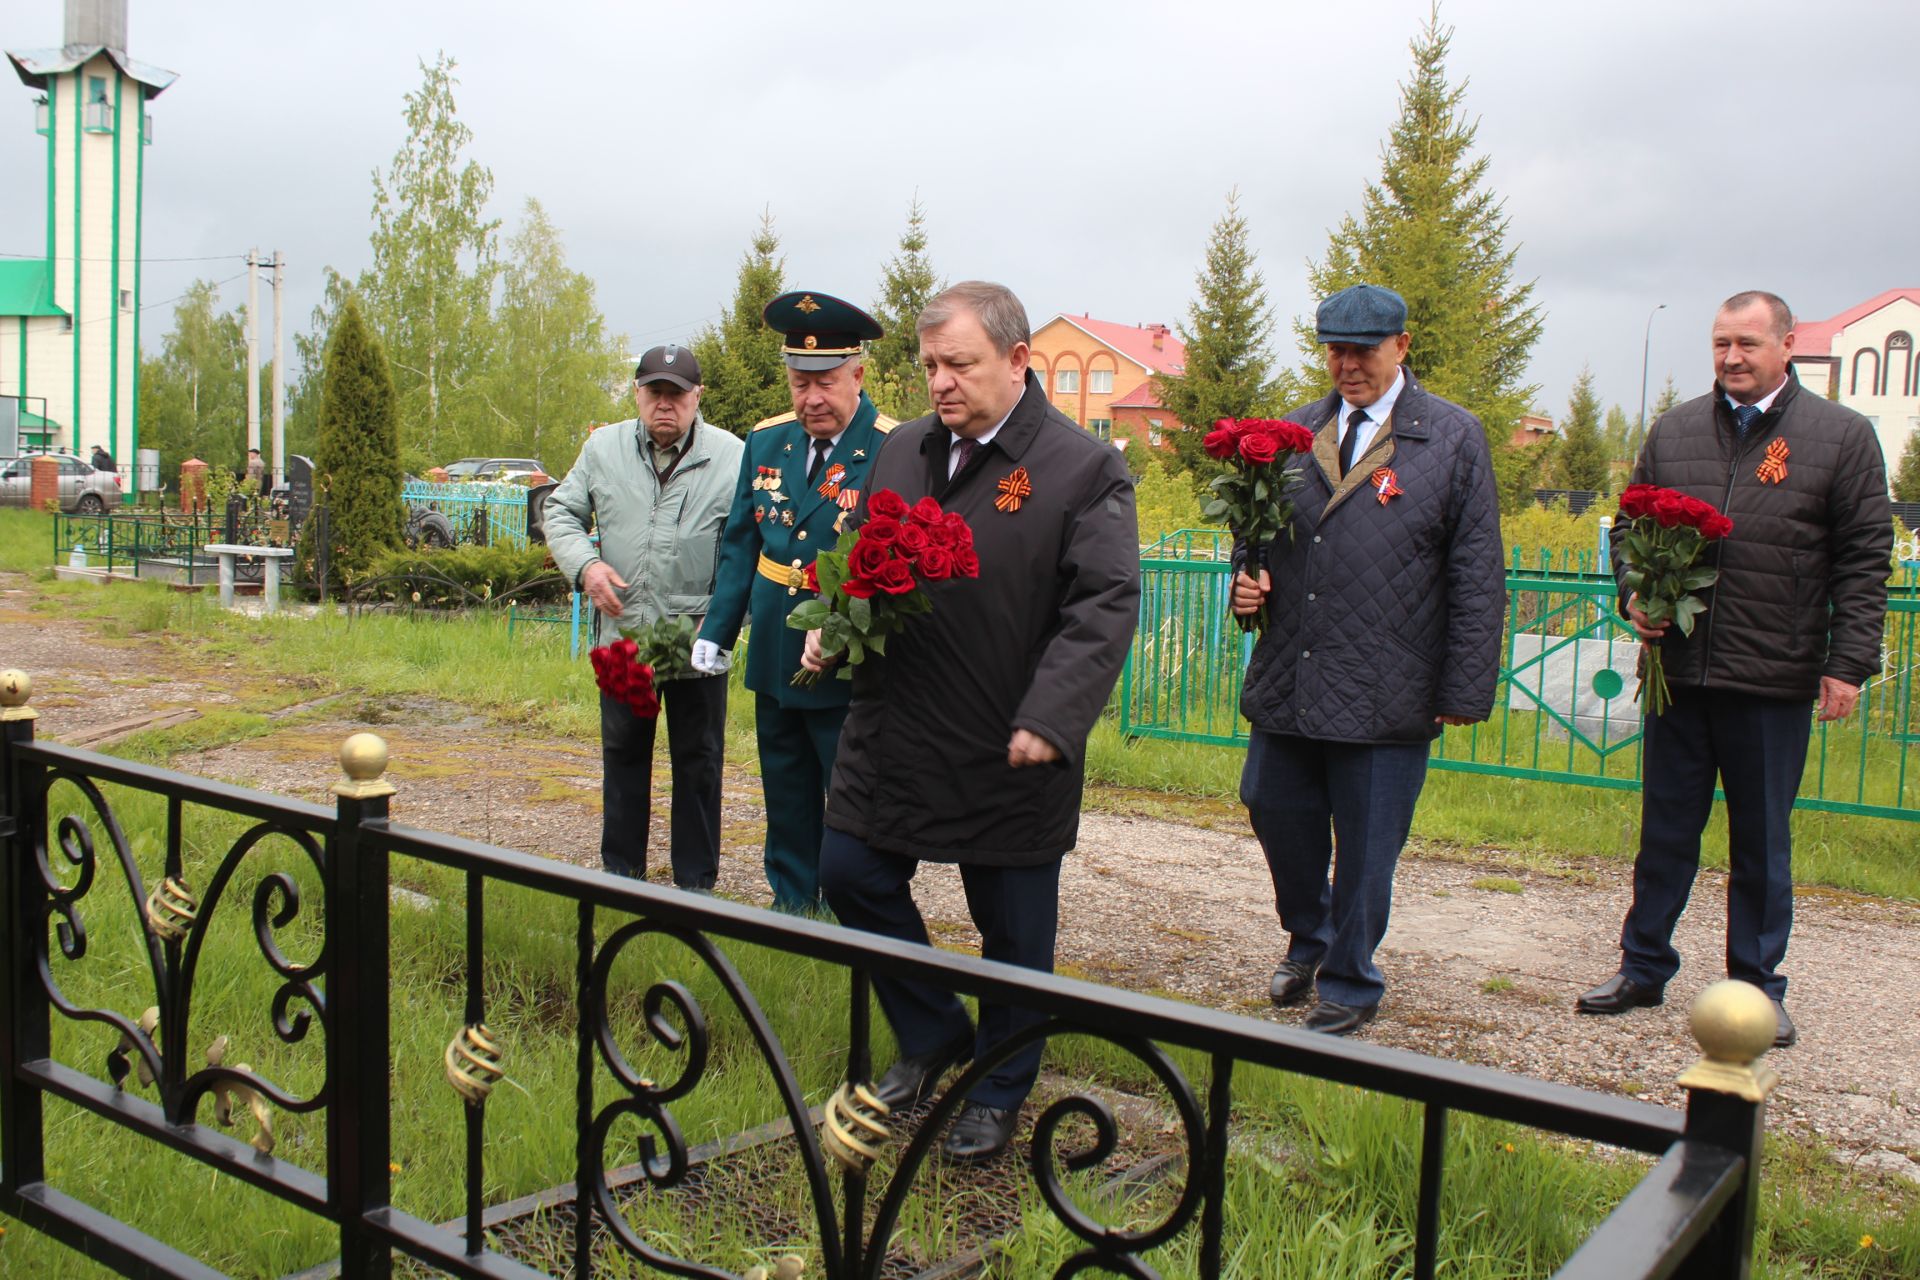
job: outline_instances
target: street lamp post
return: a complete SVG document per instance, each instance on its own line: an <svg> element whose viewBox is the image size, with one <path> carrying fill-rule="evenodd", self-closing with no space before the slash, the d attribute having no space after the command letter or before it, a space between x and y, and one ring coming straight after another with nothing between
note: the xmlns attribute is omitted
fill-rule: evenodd
<svg viewBox="0 0 1920 1280"><path fill-rule="evenodd" d="M1659 304L1649 312L1643 337L1643 366L1642 397L1634 447L1634 453L1637 459L1639 449L1644 440L1647 426L1646 419L1646 410L1651 323L1658 311L1666 308L1667 304Z"/></svg>

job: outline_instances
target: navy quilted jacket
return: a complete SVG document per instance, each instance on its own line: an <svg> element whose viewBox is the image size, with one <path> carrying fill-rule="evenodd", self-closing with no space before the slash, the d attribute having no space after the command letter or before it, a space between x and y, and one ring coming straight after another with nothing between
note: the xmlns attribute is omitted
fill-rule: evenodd
<svg viewBox="0 0 1920 1280"><path fill-rule="evenodd" d="M1255 729L1353 743L1422 742L1438 735L1437 715L1484 719L1490 714L1497 682L1505 600L1497 495L1487 440L1478 419L1460 407L1426 392L1405 368L1406 382L1391 414L1391 433L1379 432L1343 482L1337 482L1338 394L1298 408L1287 416L1316 432L1316 448L1293 495L1296 512L1291 540L1284 534L1264 550L1272 581L1269 628L1253 651L1240 708ZM1388 468L1401 493L1382 502L1375 477Z"/></svg>
<svg viewBox="0 0 1920 1280"><path fill-rule="evenodd" d="M1883 456L1872 425L1854 410L1805 393L1793 376L1743 444L1720 389L1674 408L1654 423L1630 479L1677 489L1715 505L1734 521L1731 536L1708 552L1721 578L1703 594L1708 607L1689 638L1673 631L1661 642L1669 685L1723 688L1774 697L1812 700L1824 674L1856 686L1879 673L1893 535ZM1758 469L1775 439L1785 442L1785 475L1773 483L1761 480ZM1616 551L1625 522L1615 524L1616 575L1625 567Z"/></svg>

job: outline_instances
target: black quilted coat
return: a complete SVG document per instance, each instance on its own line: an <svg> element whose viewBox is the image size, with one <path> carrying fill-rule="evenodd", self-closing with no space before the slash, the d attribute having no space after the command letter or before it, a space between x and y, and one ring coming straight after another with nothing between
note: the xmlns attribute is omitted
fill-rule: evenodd
<svg viewBox="0 0 1920 1280"><path fill-rule="evenodd" d="M1343 481L1336 481L1339 397L1336 393L1287 415L1316 433L1316 449L1293 496L1296 512L1291 540L1284 534L1264 550L1272 581L1269 628L1256 647L1247 674L1240 709L1255 729L1349 743L1425 742L1437 735L1439 714L1482 720L1490 714L1498 675L1505 597L1497 497L1486 436L1475 416L1421 388L1408 368L1406 381L1389 421ZM1387 468L1401 492L1383 503L1373 478Z"/></svg>
<svg viewBox="0 0 1920 1280"><path fill-rule="evenodd" d="M1814 699L1823 674L1857 686L1882 669L1882 638L1893 537L1884 459L1872 425L1852 409L1806 394L1792 378L1741 444L1721 389L1674 408L1654 423L1631 480L1668 487L1713 504L1733 521L1733 533L1707 554L1718 558L1720 580L1703 593L1707 606L1689 638L1674 630L1661 642L1669 685L1715 687L1786 699ZM1786 475L1776 483L1764 482L1758 474L1771 442L1784 441Z"/></svg>

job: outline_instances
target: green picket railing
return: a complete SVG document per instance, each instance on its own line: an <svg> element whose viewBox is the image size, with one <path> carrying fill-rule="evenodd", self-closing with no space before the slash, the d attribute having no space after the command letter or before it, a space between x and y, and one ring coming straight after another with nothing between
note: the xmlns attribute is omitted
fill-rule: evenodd
<svg viewBox="0 0 1920 1280"><path fill-rule="evenodd" d="M1596 552L1517 555L1506 579L1508 598L1502 664L1492 716L1484 723L1447 729L1433 744L1432 768L1626 790L1640 789L1641 719L1637 703L1638 640L1618 613L1615 582ZM1243 676L1253 643L1228 613L1231 569L1216 543L1173 535L1143 552L1141 618L1118 691L1120 726L1126 735L1243 747L1249 728L1238 710ZM1845 722L1817 725L1797 808L1920 821L1920 566L1898 570L1890 594L1883 670L1864 690L1858 711Z"/></svg>

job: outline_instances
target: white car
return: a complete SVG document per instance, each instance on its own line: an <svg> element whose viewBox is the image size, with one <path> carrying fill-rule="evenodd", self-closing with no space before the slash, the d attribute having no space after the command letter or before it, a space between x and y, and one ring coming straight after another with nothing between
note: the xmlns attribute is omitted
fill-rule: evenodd
<svg viewBox="0 0 1920 1280"><path fill-rule="evenodd" d="M119 476L113 471L96 469L90 463L70 453L56 452L49 455L59 460L59 497L61 509L68 513L96 515L122 504L123 492ZM25 507L30 504L33 455L0 461L0 506Z"/></svg>

